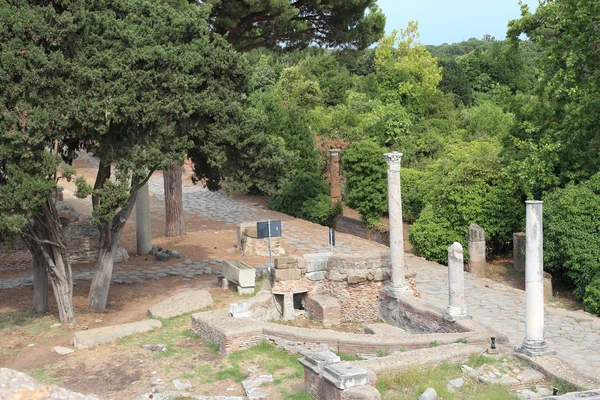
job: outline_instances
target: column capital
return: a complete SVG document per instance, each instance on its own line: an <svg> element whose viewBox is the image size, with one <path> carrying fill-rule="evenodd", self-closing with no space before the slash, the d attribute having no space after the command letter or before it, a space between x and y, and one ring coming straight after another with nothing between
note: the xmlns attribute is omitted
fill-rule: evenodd
<svg viewBox="0 0 600 400"><path fill-rule="evenodd" d="M391 153L387 153L383 154L383 156L386 161L388 165L388 171L393 172L400 172L400 167L402 156L404 154L397 152L393 152Z"/></svg>
<svg viewBox="0 0 600 400"><path fill-rule="evenodd" d="M328 151L330 155L330 157L339 156L341 150L339 149L329 149Z"/></svg>

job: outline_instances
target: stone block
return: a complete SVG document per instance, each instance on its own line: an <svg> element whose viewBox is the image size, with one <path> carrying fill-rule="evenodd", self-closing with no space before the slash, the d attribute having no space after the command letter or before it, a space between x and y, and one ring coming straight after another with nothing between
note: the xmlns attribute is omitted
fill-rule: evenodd
<svg viewBox="0 0 600 400"><path fill-rule="evenodd" d="M325 279L326 275L326 271L318 271L316 272L307 272L306 274L306 278L312 281L320 281Z"/></svg>
<svg viewBox="0 0 600 400"><path fill-rule="evenodd" d="M222 275L229 281L234 283L242 287L250 287L254 288L255 284L255 280L256 274L254 269L248 265L242 262L235 260L223 260L223 266Z"/></svg>
<svg viewBox="0 0 600 400"><path fill-rule="evenodd" d="M355 366L348 362L326 365L323 372L323 379L341 390L353 387L368 385L369 383L368 372L361 368Z"/></svg>
<svg viewBox="0 0 600 400"><path fill-rule="evenodd" d="M356 284L361 283L366 281L368 279L364 276L358 275L352 275L348 277L348 283L351 284Z"/></svg>
<svg viewBox="0 0 600 400"><path fill-rule="evenodd" d="M545 272L543 273L544 277L544 298L545 302L548 302L551 298L553 294L552 283L552 276L549 272Z"/></svg>
<svg viewBox="0 0 600 400"><path fill-rule="evenodd" d="M287 256L289 257L276 257L274 261L275 267L275 268L282 269L296 268L297 266L296 258L295 257L291 257Z"/></svg>
<svg viewBox="0 0 600 400"><path fill-rule="evenodd" d="M437 392L433 388L429 388L419 396L418 400L437 400L438 398Z"/></svg>
<svg viewBox="0 0 600 400"><path fill-rule="evenodd" d="M322 323L326 326L338 325L341 320L341 306L338 299L330 296L322 295L312 295L306 301L306 310L309 316Z"/></svg>
<svg viewBox="0 0 600 400"><path fill-rule="evenodd" d="M332 364L340 363L341 360L339 356L332 352L328 350L326 351L319 351L309 352L305 353L305 357L300 360L301 364L310 369L317 374L322 374L324 370L325 366Z"/></svg>
<svg viewBox="0 0 600 400"><path fill-rule="evenodd" d="M292 269L275 269L273 270L274 278L275 281L280 281L293 280L300 279L301 277L301 272L298 268L294 268Z"/></svg>
<svg viewBox="0 0 600 400"><path fill-rule="evenodd" d="M236 289L238 293L238 294L245 295L249 295L254 294L255 288L256 287L245 287L237 286Z"/></svg>
<svg viewBox="0 0 600 400"><path fill-rule="evenodd" d="M304 255L304 260L306 263L307 272L311 272L326 271L327 269L328 261L332 254L333 253L322 253L308 254Z"/></svg>
<svg viewBox="0 0 600 400"><path fill-rule="evenodd" d="M258 236L256 224L254 226L246 227L244 230L243 234L246 236L253 238L258 238Z"/></svg>
<svg viewBox="0 0 600 400"><path fill-rule="evenodd" d="M149 331L153 329L162 327L162 323L158 320L149 319L126 324L110 326L82 331L76 332L74 335L73 342L75 349L88 348L98 345L112 342L123 337Z"/></svg>
<svg viewBox="0 0 600 400"><path fill-rule="evenodd" d="M327 271L326 275L327 279L331 280L332 281L344 281L346 278L346 274L336 270L329 270L331 271Z"/></svg>
<svg viewBox="0 0 600 400"><path fill-rule="evenodd" d="M358 387L353 387L345 390L340 393L341 395L340 400L381 400L381 395L377 389L371 386L360 386Z"/></svg>
<svg viewBox="0 0 600 400"><path fill-rule="evenodd" d="M210 293L205 290L193 290L177 294L177 295L166 299L150 308L149 311L150 316L154 318L169 318L190 312L199 310L212 305L213 301Z"/></svg>

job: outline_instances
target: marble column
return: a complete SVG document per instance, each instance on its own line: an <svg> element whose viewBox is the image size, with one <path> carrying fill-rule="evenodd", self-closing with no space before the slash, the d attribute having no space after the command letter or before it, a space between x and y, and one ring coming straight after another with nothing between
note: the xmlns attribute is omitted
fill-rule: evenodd
<svg viewBox="0 0 600 400"><path fill-rule="evenodd" d="M145 185L139 188L136 200L136 235L137 253L140 255L145 255L151 250L152 245L151 221L149 199L149 191L148 182Z"/></svg>
<svg viewBox="0 0 600 400"><path fill-rule="evenodd" d="M331 202L332 206L336 206L341 200L340 175L339 157L340 153L340 149L329 149L330 159L329 170L330 186L330 190Z"/></svg>
<svg viewBox="0 0 600 400"><path fill-rule="evenodd" d="M449 304L443 318L452 322L470 317L467 310L465 299L464 270L464 263L463 248L461 244L455 241L448 249L448 276L449 298Z"/></svg>
<svg viewBox="0 0 600 400"><path fill-rule="evenodd" d="M526 284L526 298L525 302L526 310L526 330L525 339L520 349L520 351L531 356L548 354L547 347L544 337L544 286L543 263L543 233L542 210L542 201L526 201L526 243L525 262L526 274L525 278Z"/></svg>
<svg viewBox="0 0 600 400"><path fill-rule="evenodd" d="M486 251L485 232L483 228L476 224L470 224L468 230L468 244L469 264L468 271L474 274L478 277L482 278L486 278Z"/></svg>
<svg viewBox="0 0 600 400"><path fill-rule="evenodd" d="M406 285L405 278L404 248L403 235L401 192L400 168L402 153L396 152L391 153L387 153L383 155L388 165L388 195L390 246L391 284L385 288L389 297L398 298L409 292L410 288Z"/></svg>

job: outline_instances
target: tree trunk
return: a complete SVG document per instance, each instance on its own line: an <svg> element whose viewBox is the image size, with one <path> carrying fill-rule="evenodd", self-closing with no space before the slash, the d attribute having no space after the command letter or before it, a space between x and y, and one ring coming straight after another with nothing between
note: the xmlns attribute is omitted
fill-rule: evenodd
<svg viewBox="0 0 600 400"><path fill-rule="evenodd" d="M41 282L45 271L49 274L58 308L60 321L64 323L73 323L75 319L72 298L72 271L65 238L52 196L48 195L45 203L41 207L37 214L33 216L23 236L28 247L34 258L35 268L34 272L35 280L40 286L35 290L34 299L36 310L43 309L43 290L46 290L46 310L47 308L47 274L45 278L45 289Z"/></svg>
<svg viewBox="0 0 600 400"><path fill-rule="evenodd" d="M182 180L182 166L175 163L171 163L170 166L163 171L164 183L165 203L166 211L165 215L166 219L165 232L165 236L180 236L186 234L183 209Z"/></svg>
<svg viewBox="0 0 600 400"><path fill-rule="evenodd" d="M34 287L33 308L36 313L43 315L48 312L48 273L47 264L44 260L36 257L32 251L33 258L34 276Z"/></svg>
<svg viewBox="0 0 600 400"><path fill-rule="evenodd" d="M105 241L106 245L101 242L95 266L95 270L88 298L88 307L100 312L106 308L114 264L114 258L120 242L120 230L117 234L109 233L104 234L111 237Z"/></svg>

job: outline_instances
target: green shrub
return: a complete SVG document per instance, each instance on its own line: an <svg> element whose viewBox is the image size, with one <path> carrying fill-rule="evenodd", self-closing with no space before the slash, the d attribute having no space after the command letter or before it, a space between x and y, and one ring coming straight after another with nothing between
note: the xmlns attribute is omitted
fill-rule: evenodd
<svg viewBox="0 0 600 400"><path fill-rule="evenodd" d="M595 315L600 316L600 273L593 278L590 284L586 287L585 292L583 297L583 301L584 307L586 311Z"/></svg>
<svg viewBox="0 0 600 400"><path fill-rule="evenodd" d="M418 170L410 168L401 168L401 185L402 207L402 215L404 222L413 223L415 222L424 206L424 194L426 190L423 183L424 173Z"/></svg>
<svg viewBox="0 0 600 400"><path fill-rule="evenodd" d="M287 184L282 188L281 193L271 199L269 206L273 209L289 215L327 226L331 226L335 216L341 212L341 207L332 207L329 192L329 187L327 183L323 181L319 175L312 173L300 173L295 176L293 180Z"/></svg>
<svg viewBox="0 0 600 400"><path fill-rule="evenodd" d="M574 294L580 300L584 299L587 286L592 282L592 278L600 273L600 174L596 174L589 181L575 185L571 183L564 188L556 189L544 196L544 263L547 270L566 274L574 283ZM594 296L590 294L590 300ZM590 293L594 293L592 288Z"/></svg>
<svg viewBox="0 0 600 400"><path fill-rule="evenodd" d="M316 197L305 201L298 213L298 217L306 220L326 226L332 226L334 217L341 213L341 204L335 207L331 207L331 199L329 195L325 194L320 194Z"/></svg>
<svg viewBox="0 0 600 400"><path fill-rule="evenodd" d="M448 248L454 241L464 242L464 237L468 228L460 230L452 229L447 219L437 217L434 213L432 205L427 205L422 211L417 221L411 228L409 232L409 242L413 245L415 253L429 260L446 264Z"/></svg>
<svg viewBox="0 0 600 400"><path fill-rule="evenodd" d="M386 149L369 140L354 143L347 147L343 154L342 162L345 180L347 205L359 211L365 224L371 227L377 225L387 209L387 164L382 155L388 152Z"/></svg>
<svg viewBox="0 0 600 400"><path fill-rule="evenodd" d="M502 169L502 164L498 154L499 145L496 140L481 139L476 141L449 146L444 157L439 159L428 168L422 181L427 188L423 195L426 205L411 229L409 239L416 253L429 259L443 263L447 262L447 248L455 241L461 243L465 249L468 238L468 226L473 223L479 224L486 231L486 244L490 253L500 253L509 249L513 233L522 222L524 215L524 206L519 192Z"/></svg>

